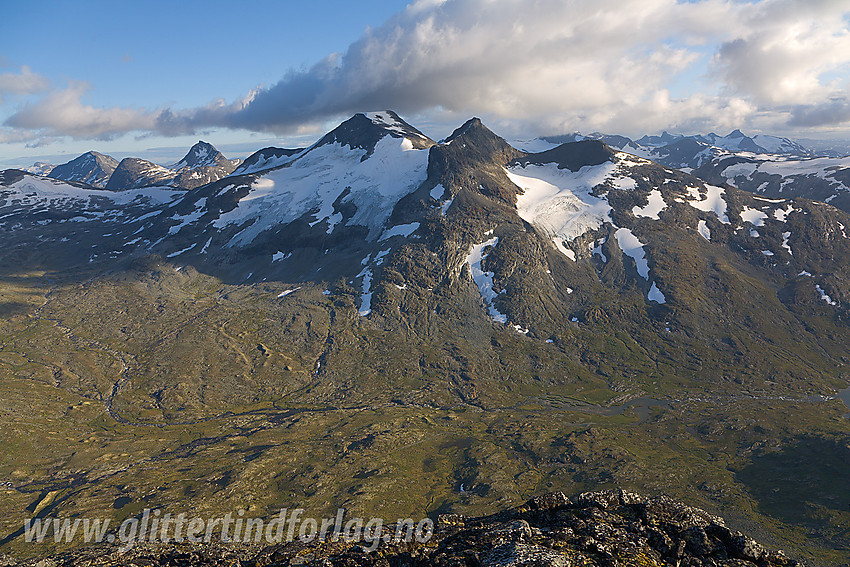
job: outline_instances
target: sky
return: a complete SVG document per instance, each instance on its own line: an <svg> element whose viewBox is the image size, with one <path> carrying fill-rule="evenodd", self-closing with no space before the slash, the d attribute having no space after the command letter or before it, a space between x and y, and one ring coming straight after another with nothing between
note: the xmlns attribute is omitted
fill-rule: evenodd
<svg viewBox="0 0 850 567"><path fill-rule="evenodd" d="M359 111L393 109L434 139L444 137L471 116L478 116L492 129L506 138L597 131L634 136L665 130L687 134L741 130L801 138L850 139L850 2L843 0L336 0L231 2L214 0L171 2L3 0L3 20L0 24L0 167L28 166L38 159L61 163L92 149L120 158L132 154L162 163L175 162L198 139L208 140L230 157L241 157L267 145L293 147L310 143L341 120Z"/></svg>

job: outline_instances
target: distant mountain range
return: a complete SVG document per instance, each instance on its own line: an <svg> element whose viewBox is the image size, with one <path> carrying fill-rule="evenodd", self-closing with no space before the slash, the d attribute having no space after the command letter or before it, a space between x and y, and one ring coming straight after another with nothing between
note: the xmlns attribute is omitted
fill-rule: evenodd
<svg viewBox="0 0 850 567"><path fill-rule="evenodd" d="M538 151L553 147L558 144L589 139L602 140L611 147L690 173L712 184L733 186L772 198L801 197L829 203L850 213L850 158L832 148L813 150L789 139L765 135L747 136L738 129L725 136L714 134L690 136L676 135L665 132L657 136L644 136L635 140L623 136L598 133L543 137L516 143L518 148Z"/></svg>
<svg viewBox="0 0 850 567"><path fill-rule="evenodd" d="M27 172L43 176L47 176L56 166L48 162L39 161L24 169Z"/></svg>
<svg viewBox="0 0 850 567"><path fill-rule="evenodd" d="M716 157L732 154L747 153L801 158L816 157L815 152L789 139L765 135L747 136L738 129L725 136L714 134L688 136L671 134L665 131L661 135L653 136L646 135L636 140L623 136L598 133L584 135L577 133L568 135L543 137L538 140L553 144L590 139L602 140L612 147L650 159L671 167L693 169Z"/></svg>
<svg viewBox="0 0 850 567"><path fill-rule="evenodd" d="M140 158L128 157L119 162L110 156L93 151L88 152L64 164L53 167L43 163L34 165L28 171L66 181L85 183L90 186L115 191L158 185L163 185L183 189L190 189L219 179L233 172L242 161L238 159L229 160L208 142L200 141L191 148L183 159L169 167L158 165Z"/></svg>

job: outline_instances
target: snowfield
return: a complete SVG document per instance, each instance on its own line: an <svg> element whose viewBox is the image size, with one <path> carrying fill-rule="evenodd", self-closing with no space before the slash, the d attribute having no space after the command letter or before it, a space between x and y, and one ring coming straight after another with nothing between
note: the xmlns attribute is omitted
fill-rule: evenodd
<svg viewBox="0 0 850 567"><path fill-rule="evenodd" d="M568 255L562 241L569 242L588 231L598 229L605 221L612 222L609 215L611 208L606 199L591 195L592 189L613 176L617 166L611 162L600 165L583 167L577 172L558 168L556 164L517 166L505 170L510 180L524 191L517 198L517 210L520 217L539 228L549 235L559 250Z"/></svg>
<svg viewBox="0 0 850 567"><path fill-rule="evenodd" d="M218 229L233 224L246 226L230 241L229 246L241 246L249 243L260 233L275 226L289 223L308 213L313 213L312 224L328 220L335 214L333 203L346 191L350 191L341 201L353 203L358 210L346 224L368 226L370 240L380 235L395 203L403 196L417 189L427 177L428 150L415 150L410 140L396 138L386 135L378 142L372 155L363 161L368 152L335 143L313 148L303 154L288 166L268 173L255 181L247 195L241 199L234 209L222 215L213 223Z"/></svg>
<svg viewBox="0 0 850 567"><path fill-rule="evenodd" d="M117 192L104 190L83 188L70 185L62 181L32 176L27 176L5 188L0 188L0 198L3 206L18 204L27 207L42 205L53 207L60 207L64 204L78 206L85 203L91 207L101 200L106 204L125 205L135 202L168 203L184 195L186 191L178 191L168 187L148 187Z"/></svg>

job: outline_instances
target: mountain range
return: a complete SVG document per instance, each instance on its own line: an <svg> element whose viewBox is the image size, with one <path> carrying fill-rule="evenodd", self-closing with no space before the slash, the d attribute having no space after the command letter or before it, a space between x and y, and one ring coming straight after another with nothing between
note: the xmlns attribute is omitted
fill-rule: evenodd
<svg viewBox="0 0 850 567"><path fill-rule="evenodd" d="M660 135L646 135L634 140L624 136L598 133L549 136L513 143L522 150L543 151L563 143L592 139L601 140L611 147L691 173L713 184L730 184L751 192L762 192L766 197L797 196L830 203L839 208L850 212L850 157L828 149L816 151L787 138L765 135L747 136L738 129L725 136L713 133L688 136L664 132ZM219 179L232 173L253 173L268 167L274 160L294 155L303 149L265 148L251 155L244 163L240 159L228 160L210 144L200 141L177 163L167 166L158 165L139 158L122 159L118 173L112 177L119 164L114 158L92 151L58 167L41 161L28 168L28 172L64 180L86 183L94 187L117 190L167 184L176 188L190 189Z"/></svg>
<svg viewBox="0 0 850 567"><path fill-rule="evenodd" d="M601 140L612 147L650 159L671 167L694 169L717 157L733 154L780 156L784 158L797 158L826 157L790 139L766 135L747 136L737 129L725 136L720 136L714 133L688 136L664 132L660 135L646 135L634 140L624 136L607 134L597 132L587 135L577 133L559 136L545 136L536 140L554 145L588 139ZM535 140L529 142L534 145Z"/></svg>
<svg viewBox="0 0 850 567"><path fill-rule="evenodd" d="M623 136L598 133L545 137L517 143L520 148L538 151L566 142L588 139L602 140L611 147L690 173L707 182L717 185L728 184L769 198L786 198L801 197L829 203L845 211L850 211L850 156L830 150L815 151L789 139L765 135L747 136L738 129L725 136L714 134L689 136L675 135L664 132L658 136L646 136L633 140Z"/></svg>
<svg viewBox="0 0 850 567"><path fill-rule="evenodd" d="M193 186L189 172L225 166L211 146L197 145L165 175L127 158L117 165L103 188L11 169L0 173L0 257L4 318L2 415L57 432L48 436L26 436L22 425L8 428L0 442L12 457L0 465L9 504L0 532L12 534L27 514L89 513L124 519L145 507L190 506L197 512L248 505L258 515L293 504L322 510L340 505L363 514L485 513L553 488L570 492L615 485L674 495L726 516L800 557L830 565L849 547L846 460L850 454L850 427L835 393L848 386L850 287L850 214L791 192L794 175L784 175L776 193L743 190L777 164L816 163L791 142L744 137L623 139L599 136L536 140L513 146L474 117L437 143L391 111L358 113L305 149L264 148L220 177ZM734 144L735 157L760 163L749 176L733 176L725 162ZM664 163L674 148L690 152L687 165ZM842 176L817 157L822 177Z"/></svg>
<svg viewBox="0 0 850 567"><path fill-rule="evenodd" d="M91 151L84 154L67 163L53 167L48 172L45 164L33 166L30 172L65 181L83 183L94 187L117 191L156 185L165 185L183 189L190 189L219 179L233 172L242 161L238 159L228 160L209 143L200 141L193 146L182 160L168 167L158 165L146 160L130 157L118 161L110 156Z"/></svg>

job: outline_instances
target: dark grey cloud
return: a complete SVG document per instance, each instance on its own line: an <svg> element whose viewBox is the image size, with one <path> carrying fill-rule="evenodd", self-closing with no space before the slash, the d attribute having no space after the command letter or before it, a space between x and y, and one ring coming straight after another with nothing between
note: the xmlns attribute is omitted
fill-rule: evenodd
<svg viewBox="0 0 850 567"><path fill-rule="evenodd" d="M825 126L838 126L842 124L850 122L850 100L845 97L833 99L823 103L811 105L797 105L791 109L791 117L788 123L791 127L806 128L811 128Z"/></svg>

